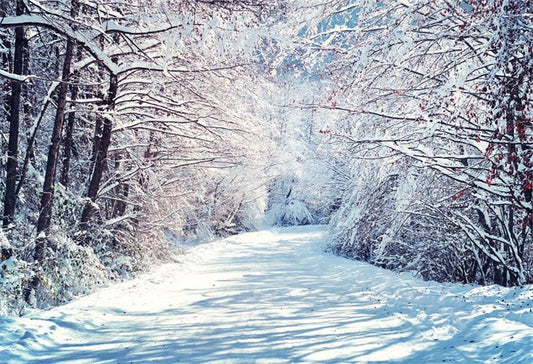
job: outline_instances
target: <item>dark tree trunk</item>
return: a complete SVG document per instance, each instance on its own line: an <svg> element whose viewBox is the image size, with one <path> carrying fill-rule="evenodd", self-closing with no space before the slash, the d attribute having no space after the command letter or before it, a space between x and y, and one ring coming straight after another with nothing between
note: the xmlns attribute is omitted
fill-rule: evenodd
<svg viewBox="0 0 533 364"><path fill-rule="evenodd" d="M123 216L127 208L127 204L126 201L128 197L129 193L129 184L125 181L119 179L118 186L114 190L117 197L113 204L112 213L111 217L114 218L121 216ZM118 152L115 155L115 162L114 169L119 172L121 164L122 153Z"/></svg>
<svg viewBox="0 0 533 364"><path fill-rule="evenodd" d="M37 233L46 232L50 226L53 201L53 196L56 172L59 156L59 151L61 143L61 134L63 127L66 106L67 102L68 82L71 67L73 48L73 41L69 39L67 44L62 73L62 82L59 87L58 103L48 155L43 191L41 199L41 205L40 212L37 224ZM36 247L36 260L42 256L39 253L42 249Z"/></svg>
<svg viewBox="0 0 533 364"><path fill-rule="evenodd" d="M0 32L0 46L4 49L8 50L7 52L3 52L0 57L1 61L2 69L12 72L11 61L11 38L7 30ZM2 86L3 100L3 104L0 108L0 112L2 113L0 117L2 122L7 121L9 112L10 96L10 82L3 82L1 88ZM0 2L0 17L4 17L8 15L7 10L8 5L7 2Z"/></svg>
<svg viewBox="0 0 533 364"><path fill-rule="evenodd" d="M16 202L16 189L18 169L18 146L20 119L21 119L20 110L22 83L15 81L11 81L11 93L9 103L9 113L8 117L9 127L8 156L6 167L6 183L4 199L4 207L3 226L6 227L13 221L15 212ZM23 75L24 37L24 29L18 26L15 30L15 37L13 67L13 74ZM22 15L24 11L24 5L22 0L18 0L16 4L16 15Z"/></svg>
<svg viewBox="0 0 533 364"><path fill-rule="evenodd" d="M39 116L35 122L35 125L29 133L28 135L25 156L22 168L20 170L20 178L17 186L16 193L17 197L24 183L30 161L30 160L34 160L34 147L38 130L40 126L41 122L45 115L46 110L50 104L50 100L47 100L43 106Z"/></svg>
<svg viewBox="0 0 533 364"><path fill-rule="evenodd" d="M63 151L63 158L61 171L60 178L60 182L63 186L67 187L69 182L69 176L72 152L73 144L73 134L76 115L73 109L68 115L68 119L67 124L65 129L65 133ZM75 73L72 78L71 91L71 99L74 104L77 99L79 89L77 84L78 78ZM81 48L78 48L77 57L78 60L81 56Z"/></svg>
<svg viewBox="0 0 533 364"><path fill-rule="evenodd" d="M59 155L59 151L61 143L61 135L67 101L68 86L68 82L71 67L73 48L73 41L68 38L62 73L62 82L59 87L58 103L56 113L48 155L45 177L41 199L40 211L37 223L37 236L35 243L34 259L40 267L43 263L48 240L48 231L50 227L52 213L54 192L55 178ZM25 291L25 299L29 303L31 290L37 288L40 282L40 275L36 274L31 281L31 286Z"/></svg>
<svg viewBox="0 0 533 364"><path fill-rule="evenodd" d="M108 151L111 140L112 128L112 121L109 117L105 117L101 120L102 124L101 135L99 138L95 138L95 145L93 149L94 153L93 157L94 161L86 197L90 200L85 204L80 221L80 229L84 231L88 230L88 224L94 214L94 206L106 164ZM114 108L114 103L118 88L118 79L116 75L110 75L110 81L109 88L105 102L107 110L110 111ZM97 134L97 130L95 130L95 137Z"/></svg>
<svg viewBox="0 0 533 364"><path fill-rule="evenodd" d="M59 86L57 106L48 154L44 183L40 206L40 211L37 223L37 236L35 243L34 259L38 266L42 266L45 258L45 253L48 241L48 234L51 223L56 173L59 157L59 152L61 144L61 136L64 121L67 102L67 96L69 89L69 79L71 75L71 69L73 58L74 44L74 40L67 38L66 49L62 69L61 82ZM40 275L36 274L31 281L31 286L25 291L25 299L29 303L31 290L37 288L40 282ZM71 0L71 15L74 19L78 12L78 0Z"/></svg>
<svg viewBox="0 0 533 364"><path fill-rule="evenodd" d="M102 119L101 117L97 117L95 121L92 150L91 159L91 164L94 168L94 164L98 153L100 143L102 138L103 128L103 124Z"/></svg>
<svg viewBox="0 0 533 364"><path fill-rule="evenodd" d="M32 114L33 110L33 105L37 105L38 101L36 98L36 93L31 90L27 83L22 85L23 115L23 126L26 131L26 151L30 151L30 155L25 155L24 161L21 168L19 164L18 177L19 177L16 189L15 195L18 199L23 179L24 180L27 169L26 158L36 159L31 145L30 147L30 141L33 142L31 132L32 128L32 124L36 116ZM27 75L31 74L30 67L30 52L29 41L27 37L25 37L24 42L23 69L23 73Z"/></svg>
<svg viewBox="0 0 533 364"><path fill-rule="evenodd" d="M24 123L24 129L29 130L31 127L32 117L31 112L34 101L34 94L30 92L30 88L28 87L28 83L21 84L22 90L22 95L23 107L22 107L24 118L23 117ZM30 69L30 57L29 40L25 35L23 38L23 74L27 75L31 74Z"/></svg>
<svg viewBox="0 0 533 364"><path fill-rule="evenodd" d="M64 147L62 167L61 172L60 178L60 182L63 186L67 187L69 183L69 176L71 160L73 144L73 135L75 120L75 112L71 111L68 116L68 119L65 131ZM78 92L77 86L74 86L71 91L72 101L75 102L77 98Z"/></svg>
<svg viewBox="0 0 533 364"><path fill-rule="evenodd" d="M11 65L11 40L8 31L0 32L0 47L8 51L2 53L0 58L2 69L12 72ZM9 108L11 95L11 86L9 82L2 82L1 86L2 98L0 105L0 123L7 123L10 112ZM9 258L12 254L11 249L3 248L0 251L0 261ZM0 2L0 17L4 17L7 16L8 6L8 2ZM4 169L7 167L2 163L0 168Z"/></svg>
<svg viewBox="0 0 533 364"><path fill-rule="evenodd" d="M60 179L60 183L67 187L69 183L69 175L71 163L72 154L74 145L74 140L73 135L76 117L75 109L68 114L68 121L66 126L64 144L63 162L61 172ZM77 83L79 82L79 73L77 72L72 75L71 90L71 98L73 104L77 101L79 91L79 87ZM77 46L76 61L81 60L82 54L82 46Z"/></svg>

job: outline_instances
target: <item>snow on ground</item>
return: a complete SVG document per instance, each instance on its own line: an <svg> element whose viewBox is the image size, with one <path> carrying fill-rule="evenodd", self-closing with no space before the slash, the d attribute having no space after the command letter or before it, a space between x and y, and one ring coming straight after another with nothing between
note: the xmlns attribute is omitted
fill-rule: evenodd
<svg viewBox="0 0 533 364"><path fill-rule="evenodd" d="M364 264L323 253L323 227L278 229L246 234L191 248L180 264L164 265L134 280L108 287L64 306L18 318L0 318L0 363L11 363L284 363L391 362L424 363L460 362L467 363L533 363L533 287L509 289L495 286L485 287L427 282Z"/></svg>

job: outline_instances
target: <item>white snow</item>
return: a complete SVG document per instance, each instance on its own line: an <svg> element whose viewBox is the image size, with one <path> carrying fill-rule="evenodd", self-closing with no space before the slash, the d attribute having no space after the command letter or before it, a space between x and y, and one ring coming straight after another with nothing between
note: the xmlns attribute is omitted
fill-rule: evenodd
<svg viewBox="0 0 533 364"><path fill-rule="evenodd" d="M0 318L0 358L2 363L284 363L386 362L427 363L457 362L470 363L533 363L533 295L531 286L509 289L496 286L485 287L425 282L406 274L399 274L323 252L324 228L316 226L278 229L246 234L190 248L181 263L164 265L136 279L108 287L63 306L17 318Z"/></svg>
<svg viewBox="0 0 533 364"><path fill-rule="evenodd" d="M12 80L20 82L25 82L29 80L29 79L36 78L36 76L30 75L20 75L8 72L0 69L0 77L6 78Z"/></svg>

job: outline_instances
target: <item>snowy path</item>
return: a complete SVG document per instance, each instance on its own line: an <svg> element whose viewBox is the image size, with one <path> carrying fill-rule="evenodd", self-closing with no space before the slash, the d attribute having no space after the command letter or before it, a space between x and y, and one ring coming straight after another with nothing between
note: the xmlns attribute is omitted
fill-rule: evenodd
<svg viewBox="0 0 533 364"><path fill-rule="evenodd" d="M0 363L138 363L159 362L168 363L289 363L311 362L324 363L375 362L440 363L444 362L533 363L533 295L530 287L515 289L436 284L393 273L364 264L322 253L321 227L276 230L245 234L225 240L193 247L180 264L165 265L137 279L106 288L67 305L21 318L0 319Z"/></svg>

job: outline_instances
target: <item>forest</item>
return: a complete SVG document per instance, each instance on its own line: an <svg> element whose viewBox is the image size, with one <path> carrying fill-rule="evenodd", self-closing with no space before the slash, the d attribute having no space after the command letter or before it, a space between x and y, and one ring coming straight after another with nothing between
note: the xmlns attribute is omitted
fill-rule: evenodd
<svg viewBox="0 0 533 364"><path fill-rule="evenodd" d="M327 224L327 251L399 272L411 272L429 281L522 286L533 282L533 1L527 0L83 0L2 0L0 7L0 109L2 153L0 172L2 227L0 231L0 314L21 315L27 307L47 308L68 301L107 282L122 280L178 255L177 242L203 242L269 226Z"/></svg>

